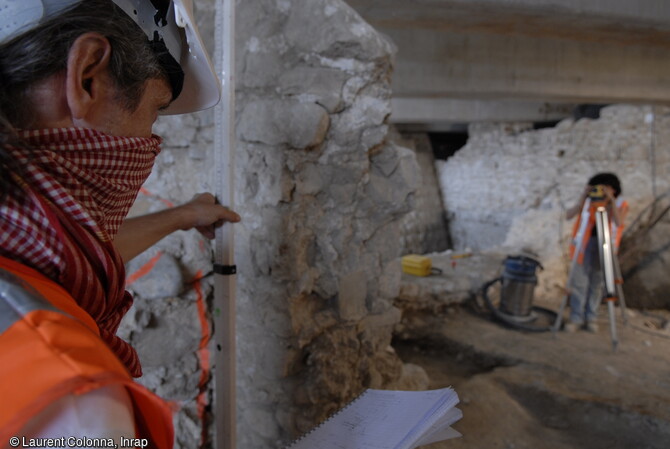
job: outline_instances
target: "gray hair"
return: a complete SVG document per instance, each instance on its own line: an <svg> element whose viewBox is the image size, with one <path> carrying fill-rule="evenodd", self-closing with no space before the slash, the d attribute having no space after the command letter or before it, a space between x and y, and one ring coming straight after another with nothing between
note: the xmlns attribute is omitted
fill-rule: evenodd
<svg viewBox="0 0 670 449"><path fill-rule="evenodd" d="M13 176L21 172L6 151L6 145L23 145L17 140L15 128L30 126L32 108L28 96L29 89L36 83L65 70L69 51L75 40L85 32L97 32L107 37L111 45L110 74L117 88L117 94L122 106L130 111L136 109L148 80L166 76L158 61L158 55L149 45L146 35L137 24L110 0L84 0L74 7L0 46L0 195L4 194L12 184Z"/></svg>

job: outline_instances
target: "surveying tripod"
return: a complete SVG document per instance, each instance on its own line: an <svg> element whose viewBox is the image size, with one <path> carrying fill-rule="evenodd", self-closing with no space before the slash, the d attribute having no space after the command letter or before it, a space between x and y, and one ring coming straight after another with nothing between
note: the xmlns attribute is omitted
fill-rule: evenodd
<svg viewBox="0 0 670 449"><path fill-rule="evenodd" d="M601 268L604 282L604 298L607 304L613 350L616 351L618 343L615 314L615 303L618 299L621 308L623 323L627 323L625 307L625 300L622 286L623 281L611 233L611 228L606 205L599 193L603 193L596 189L585 201L582 211L582 219L584 219L584 211L588 210L589 215L594 214ZM567 284L567 293L559 309L556 320L552 329L554 333L560 329L564 310L569 300L573 278L580 251L579 250L586 236L583 231L581 236L576 236L577 244L572 259Z"/></svg>

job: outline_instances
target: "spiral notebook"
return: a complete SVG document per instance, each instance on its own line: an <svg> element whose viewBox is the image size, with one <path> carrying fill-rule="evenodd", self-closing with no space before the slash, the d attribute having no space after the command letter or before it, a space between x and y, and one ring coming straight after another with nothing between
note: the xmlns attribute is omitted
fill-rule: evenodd
<svg viewBox="0 0 670 449"><path fill-rule="evenodd" d="M462 417L462 412L454 406L459 402L457 394L452 388L424 391L397 391L369 389L326 421L291 444L287 449L410 449L438 441L461 436L460 433L449 427Z"/></svg>

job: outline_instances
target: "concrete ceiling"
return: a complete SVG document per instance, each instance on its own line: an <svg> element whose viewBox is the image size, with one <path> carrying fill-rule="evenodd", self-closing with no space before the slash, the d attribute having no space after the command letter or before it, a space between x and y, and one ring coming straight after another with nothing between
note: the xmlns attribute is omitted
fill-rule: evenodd
<svg viewBox="0 0 670 449"><path fill-rule="evenodd" d="M399 123L449 123L482 120L550 120L567 116L577 103L670 103L670 1L660 0L346 0L366 21L391 38L398 48L393 84L394 92L394 111L391 119Z"/></svg>

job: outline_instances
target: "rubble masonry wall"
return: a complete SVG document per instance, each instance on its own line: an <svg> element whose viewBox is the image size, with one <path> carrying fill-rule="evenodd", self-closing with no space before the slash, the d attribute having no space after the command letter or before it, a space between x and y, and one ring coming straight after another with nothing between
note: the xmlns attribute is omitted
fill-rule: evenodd
<svg viewBox="0 0 670 449"><path fill-rule="evenodd" d="M405 215L411 211L421 175L414 152L387 138L390 109L390 81L394 48L341 0L249 0L237 3L235 210L243 217L235 226L237 277L238 448L276 448L317 423L367 387L395 386L403 383L403 365L390 345L392 328L400 319L400 311L391 305L398 292ZM194 231L178 231L128 264L129 286L137 300L119 332L137 346L144 368L143 383L181 407L176 417L178 448L195 448L212 433L210 359L211 312L215 310L211 274L212 246ZM213 190L214 126L212 111L185 116L161 117L154 131L165 138L163 151L132 212L150 212L189 200L197 192ZM212 36L216 2L201 0L196 4L205 35Z"/></svg>
<svg viewBox="0 0 670 449"><path fill-rule="evenodd" d="M563 120L556 127L534 130L531 123L493 124L474 124L470 126L468 144L446 161L437 161L444 203L455 248L459 250L502 250L512 254L528 248L538 255L545 268L539 275L540 287L536 294L560 298L566 281L569 262L567 253L573 222L564 220L565 209L573 206L589 178L597 172L612 171L619 176L630 210L626 223L628 228L622 243L621 264L626 280L625 289L634 286L636 276L645 289L658 292L659 282L664 282L664 276L659 276L666 262L667 226L663 220L654 229L657 239L640 230L650 222L650 212L658 216L670 187L670 121L666 107L617 105L604 108L599 119ZM626 249L626 240L631 241L634 235L646 236L643 246L637 245L636 254ZM640 297L638 305L644 305L643 293L637 287L630 299ZM654 213L650 208L656 200L661 201ZM638 269L644 260L644 270Z"/></svg>

